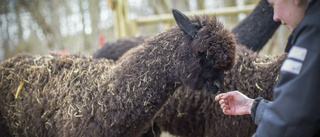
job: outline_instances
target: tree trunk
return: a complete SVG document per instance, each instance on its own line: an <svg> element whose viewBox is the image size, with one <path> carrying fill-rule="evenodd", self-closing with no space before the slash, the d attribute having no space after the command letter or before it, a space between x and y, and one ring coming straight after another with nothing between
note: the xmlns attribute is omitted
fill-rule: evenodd
<svg viewBox="0 0 320 137"><path fill-rule="evenodd" d="M35 20L42 30L42 31L46 38L48 47L51 49L55 49L56 46L54 46L58 44L55 44L60 42L56 40L54 32L50 25L46 23L45 18L45 17L42 13L40 9L40 2L42 1L32 1L32 2L25 0L21 0L21 4L30 12L32 18Z"/></svg>
<svg viewBox="0 0 320 137"><path fill-rule="evenodd" d="M55 43L59 45L56 45L58 49L63 49L65 48L61 41L62 41L60 27L60 18L61 16L59 11L60 1L61 0L51 0L53 1L48 1L49 5L50 15L51 21L49 25L50 28L54 28L52 30L52 34L54 37Z"/></svg>
<svg viewBox="0 0 320 137"><path fill-rule="evenodd" d="M197 8L198 10L202 10L205 9L204 2L204 0L197 0Z"/></svg>
<svg viewBox="0 0 320 137"><path fill-rule="evenodd" d="M238 14L234 14L236 15L231 15L225 16L226 24L226 26L232 27L236 25L239 21L238 16ZM237 6L236 1L237 0L226 0L228 1L223 0L224 6L222 7L232 7Z"/></svg>
<svg viewBox="0 0 320 137"><path fill-rule="evenodd" d="M170 11L169 2L166 0L160 0L162 1L156 0L149 0L149 4L150 6L153 10L156 15L160 14L169 13Z"/></svg>
<svg viewBox="0 0 320 137"><path fill-rule="evenodd" d="M91 26L92 32L90 36L91 37L90 41L91 39L91 45L84 48L87 50L91 51L91 49L94 49L93 46L97 46L99 45L98 41L99 39L99 35L100 31L98 25L99 25L100 17L100 9L99 2L101 1L97 0L88 0L89 4L89 10L90 14Z"/></svg>
<svg viewBox="0 0 320 137"><path fill-rule="evenodd" d="M180 1L176 0L173 0L169 2L171 3L170 8L174 8L179 10L182 11L190 11L189 0L178 0Z"/></svg>
<svg viewBox="0 0 320 137"><path fill-rule="evenodd" d="M4 41L3 41L4 57L6 60L9 56L10 58L11 52L9 45L10 38L9 29L9 23L8 14L5 14L5 16L7 24L5 28L5 34L2 34L3 38ZM7 7L5 10L8 11ZM5 35L8 37L3 36Z"/></svg>
<svg viewBox="0 0 320 137"><path fill-rule="evenodd" d="M14 1L14 8L16 16L16 23L18 28L17 37L18 35L18 39L19 43L21 41L23 41L23 29L21 23L21 18L20 13L21 5L19 1Z"/></svg>
<svg viewBox="0 0 320 137"><path fill-rule="evenodd" d="M83 42L83 46L85 47L89 47L90 45L89 41L88 40L88 36L85 32L85 28L86 28L85 22L84 11L83 7L82 3L83 5L83 0L79 0L78 3L79 1L79 7L81 14L82 29Z"/></svg>

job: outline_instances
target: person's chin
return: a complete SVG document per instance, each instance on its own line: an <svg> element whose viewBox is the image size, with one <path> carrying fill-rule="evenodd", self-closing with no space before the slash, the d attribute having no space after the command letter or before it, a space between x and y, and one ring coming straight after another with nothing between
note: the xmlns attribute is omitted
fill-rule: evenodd
<svg viewBox="0 0 320 137"><path fill-rule="evenodd" d="M293 31L293 28L287 25L285 25L287 29L290 29L288 30Z"/></svg>

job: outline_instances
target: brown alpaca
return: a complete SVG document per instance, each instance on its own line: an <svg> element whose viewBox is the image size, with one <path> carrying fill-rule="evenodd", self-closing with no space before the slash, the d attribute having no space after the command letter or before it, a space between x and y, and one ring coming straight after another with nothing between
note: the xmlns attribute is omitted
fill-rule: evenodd
<svg viewBox="0 0 320 137"><path fill-rule="evenodd" d="M214 136L223 137L245 137L252 136L256 129L256 126L249 115L245 116L228 116L222 113L219 103L215 101L216 94L209 94L205 92L194 91L182 87L176 91L163 108L158 113L154 121L155 125L152 127L160 127L161 131L166 131L174 135L190 137L201 136L216 137ZM270 100L272 99L273 88L278 78L280 71L280 66L286 57L286 53L280 56L266 57L258 57L256 54L239 45L237 47L237 63L233 69L226 73L224 84L227 91L238 90L251 98L255 98L261 96ZM154 136L159 136L159 133ZM152 129L157 131L158 129Z"/></svg>
<svg viewBox="0 0 320 137"><path fill-rule="evenodd" d="M7 125L14 136L120 136L140 136L147 128L158 111L178 87L183 86L192 90L202 90L215 93L220 85L223 74L226 70L230 70L235 62L235 41L232 34L215 18L206 16L196 16L190 20L178 10L172 10L178 25L150 39L145 43L141 45L141 49L127 56L121 62L114 64L105 60L96 60L83 56L37 56L21 55L5 61L0 64L1 83L0 92L1 103L0 108L1 114L7 120ZM92 80L93 76L98 79Z"/></svg>

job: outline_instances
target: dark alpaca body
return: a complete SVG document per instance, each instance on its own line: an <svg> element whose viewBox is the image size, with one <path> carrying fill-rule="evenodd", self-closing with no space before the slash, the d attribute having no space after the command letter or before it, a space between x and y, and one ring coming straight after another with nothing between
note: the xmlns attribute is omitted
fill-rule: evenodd
<svg viewBox="0 0 320 137"><path fill-rule="evenodd" d="M0 135L2 137L11 137L12 136L9 131L8 127L7 127L5 119L3 118L1 114L0 115L0 132L1 130Z"/></svg>
<svg viewBox="0 0 320 137"><path fill-rule="evenodd" d="M155 119L156 127L160 126L162 131L167 131L173 135L184 136L225 136L229 137L238 136L250 136L254 132L256 127L249 116L226 116L220 111L220 107L217 102L214 101L214 95L203 92L194 92L187 90L183 92L180 90L186 90L182 88L175 92L173 96L159 113ZM260 0L256 8L242 21L234 28L232 30L233 33L239 46L237 46L238 60L237 66L239 67L239 65L249 67L246 71L238 72L237 67L231 70L225 78L226 91L236 90L240 90L250 97L262 96L268 99L271 99L272 93L272 88L278 75L274 73L279 73L279 68L284 58L283 56L279 57L279 61L274 62L269 66L270 72L273 72L269 77L262 80L257 78L257 76L265 75L269 70L256 70L253 68L253 62L258 55L253 51L259 51L271 37L280 24L279 22L273 22L273 8L268 4L267 0ZM265 92L255 92L257 87L261 88ZM261 81L256 84L251 82L258 79ZM155 128L151 130L159 131L159 128ZM161 134L156 134L153 136L158 136ZM251 50L246 49L247 46ZM264 58L267 62L268 58ZM250 83L247 79L250 79ZM240 46L245 45L246 47Z"/></svg>
<svg viewBox="0 0 320 137"><path fill-rule="evenodd" d="M248 48L254 51L260 51L272 36L279 26L280 26L281 22L277 22L273 21L273 9L271 5L266 1L268 0L260 0L260 1L253 11L243 20L235 26L232 30L232 32L234 35L238 44L244 45Z"/></svg>
<svg viewBox="0 0 320 137"><path fill-rule="evenodd" d="M105 58L114 60L118 60L119 57L123 55L126 51L141 44L148 38L151 38L148 36L140 36L136 37L134 36L130 36L128 37L124 37L119 39L115 41L107 42L104 45L104 46L99 49L93 54L93 58Z"/></svg>
<svg viewBox="0 0 320 137"><path fill-rule="evenodd" d="M12 132L17 136L139 136L150 124L156 113L168 99L171 94L179 87L183 85L193 90L206 88L205 90L211 91L215 81L221 77L225 70L230 70L235 60L235 41L232 34L213 18L206 16L195 16L192 22L195 25L196 35L188 36L177 27L175 27L150 39L142 45L140 50L129 55L120 62L114 65L105 61L105 66L96 66L95 61L90 58L85 57L67 56L60 56L53 58L26 56L19 56L11 60L4 61L1 65L1 78L7 83L1 86L1 95L2 101L1 112L7 119L7 124ZM19 80L23 81L30 77L35 79L27 81L21 91L20 99L13 99L14 94L10 92L16 87ZM22 109L16 110L20 115L9 117L5 111L13 104L19 104ZM102 81L90 81L88 78L93 76L91 71L98 71L109 77L101 77ZM80 87L90 87L91 84L98 85L98 88L79 90ZM33 77L29 72L35 71L44 72L39 76ZM45 80L45 82L36 86L28 86L28 84ZM50 69L50 71L37 66L59 66ZM49 79L41 80L37 79L42 75L50 75ZM68 74L75 71L78 75L65 79ZM82 68L85 62L90 62L85 69L76 71L76 68ZM37 60L45 60L42 64L36 64ZM75 84L78 80L79 82L76 87L68 87ZM12 80L16 86L9 86ZM59 84L64 85L68 85L67 87L60 87ZM28 106L33 109L25 109L24 106ZM14 69L19 66L23 69ZM88 76L82 76L84 72ZM17 119L19 126L16 126ZM13 75L21 73L23 75ZM10 80L9 76L14 76ZM78 63L74 64L77 59Z"/></svg>
<svg viewBox="0 0 320 137"><path fill-rule="evenodd" d="M226 116L220 111L220 107L214 100L215 95L211 95L204 92L194 92L187 90L183 92L179 90L186 90L181 88L170 98L167 104L158 114L154 122L159 125L153 127L161 127L162 131L167 131L173 135L184 136L231 136L250 136L255 130L255 126L252 122L250 116ZM238 58L238 67L242 62L241 66L254 67L252 63L257 57L257 53L253 51L260 51L267 41L268 41L279 26L281 22L273 22L273 9L266 0L260 0L260 1L254 10L232 30L238 44L237 48ZM284 56L279 57L279 61L273 62L273 66L269 65L270 72L273 72L269 77L264 79L256 84L265 92L255 92L257 87L252 81L257 80L257 76L265 75L269 71L263 70L256 70L252 68L246 71L238 72L237 68L232 69L225 78L226 91L236 90L240 90L250 97L262 96L270 100L272 96L272 88L278 75L274 73L278 73L280 66L285 55ZM154 128L153 130L158 131L159 129ZM155 134L155 136L159 136L161 134ZM265 58L266 62L269 58ZM209 112L216 112L214 114ZM250 79L250 83L247 79ZM240 46L245 45L246 47Z"/></svg>

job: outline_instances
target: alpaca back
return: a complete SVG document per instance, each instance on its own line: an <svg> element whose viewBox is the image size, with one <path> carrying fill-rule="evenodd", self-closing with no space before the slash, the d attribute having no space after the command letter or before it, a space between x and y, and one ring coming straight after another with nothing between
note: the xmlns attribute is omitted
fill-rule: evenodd
<svg viewBox="0 0 320 137"><path fill-rule="evenodd" d="M111 59L115 61L119 59L119 57L123 55L126 51L143 43L146 39L150 37L151 36L137 36L139 37L131 36L127 36L129 37L125 37L112 41L106 42L102 47L95 51L94 55L93 53L93 58L97 59L100 58L104 58Z"/></svg>
<svg viewBox="0 0 320 137"><path fill-rule="evenodd" d="M65 56L53 55L41 56L19 55L14 58L2 62L0 66L1 82L0 96L1 100L0 110L5 119L10 131L13 136L62 136L75 135L74 130L66 129L66 121L73 122L96 113L97 110L104 111L102 106L98 106L98 102L103 102L98 98L104 94L99 85L109 81L110 68L114 64L107 60L96 60L79 54L77 55L69 55ZM87 129L82 125L78 125L74 124L74 129ZM66 134L65 131L71 131Z"/></svg>

